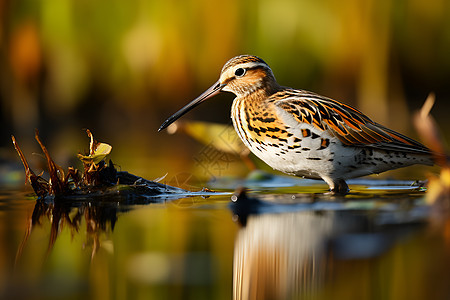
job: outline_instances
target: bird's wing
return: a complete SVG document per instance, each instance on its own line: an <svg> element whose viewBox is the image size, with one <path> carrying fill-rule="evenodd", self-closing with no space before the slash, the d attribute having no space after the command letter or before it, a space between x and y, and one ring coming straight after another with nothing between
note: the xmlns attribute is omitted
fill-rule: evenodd
<svg viewBox="0 0 450 300"><path fill-rule="evenodd" d="M414 140L374 122L369 118L358 110L350 106L337 101L308 91L289 89L284 89L271 96L270 100L275 105L290 113L296 121L310 124L320 130L329 132L340 140L344 145L371 147L384 150L399 151L412 153L431 154L430 150L425 146Z"/></svg>

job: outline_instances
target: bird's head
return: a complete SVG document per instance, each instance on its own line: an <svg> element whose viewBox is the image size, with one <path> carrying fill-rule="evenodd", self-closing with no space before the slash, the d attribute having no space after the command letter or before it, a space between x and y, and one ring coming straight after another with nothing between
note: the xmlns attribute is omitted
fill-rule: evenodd
<svg viewBox="0 0 450 300"><path fill-rule="evenodd" d="M189 103L165 121L161 126L158 131L160 131L167 127L183 115L201 103L223 91L234 93L238 97L244 97L256 92L262 92L268 95L278 88L275 78L269 66L261 58L250 55L241 55L233 58L226 62L222 69L219 80L215 83L198 97Z"/></svg>

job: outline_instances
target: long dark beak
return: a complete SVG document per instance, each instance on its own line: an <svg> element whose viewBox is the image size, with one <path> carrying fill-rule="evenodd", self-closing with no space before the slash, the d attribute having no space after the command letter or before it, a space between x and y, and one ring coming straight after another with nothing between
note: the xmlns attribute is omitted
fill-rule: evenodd
<svg viewBox="0 0 450 300"><path fill-rule="evenodd" d="M207 99L212 97L217 94L224 88L226 84L221 84L219 80L198 97L186 105L174 114L167 119L160 127L158 130L158 132L164 129L174 122L186 113L194 108Z"/></svg>

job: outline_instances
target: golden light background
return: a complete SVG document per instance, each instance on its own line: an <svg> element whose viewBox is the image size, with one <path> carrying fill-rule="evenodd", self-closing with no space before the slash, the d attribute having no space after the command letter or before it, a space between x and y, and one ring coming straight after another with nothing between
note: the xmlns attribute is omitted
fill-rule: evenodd
<svg viewBox="0 0 450 300"><path fill-rule="evenodd" d="M166 118L200 93L217 79L222 65L231 57L241 54L253 54L262 57L272 68L279 82L283 85L311 90L356 106L376 121L408 135L416 137L409 114L420 107L429 92L436 92L437 104L432 114L445 125L450 94L448 80L450 76L450 4L446 0L418 1L341 1L329 0L319 1L269 0L211 2L207 0L193 1L77 1L30 0L12 1L2 0L0 4L0 86L1 146L12 150L9 138L13 133L29 152L37 149L33 140L34 128L38 128L62 165L86 143L83 128L89 128L99 140L112 144L115 161L129 170L158 175L162 172L180 170L201 147L187 137L155 132ZM218 97L204 104L184 118L228 124L232 95ZM180 153L180 147L188 149Z"/></svg>

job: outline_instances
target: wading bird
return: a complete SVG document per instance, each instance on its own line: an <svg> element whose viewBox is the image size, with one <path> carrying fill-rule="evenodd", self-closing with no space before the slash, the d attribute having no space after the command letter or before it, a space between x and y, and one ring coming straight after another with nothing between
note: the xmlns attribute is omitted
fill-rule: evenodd
<svg viewBox="0 0 450 300"><path fill-rule="evenodd" d="M187 112L206 100L223 91L237 95L232 104L231 116L235 130L245 145L258 157L274 169L292 175L315 179L323 179L334 193L344 194L348 192L347 179L378 173L415 164L433 165L432 153L428 148L416 141L381 125L375 122L358 110L341 102L307 91L283 87L278 84L268 64L258 57L250 55L242 55L230 59L223 67L218 81L201 95L166 120L158 130L161 131Z"/></svg>

